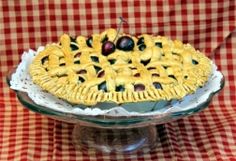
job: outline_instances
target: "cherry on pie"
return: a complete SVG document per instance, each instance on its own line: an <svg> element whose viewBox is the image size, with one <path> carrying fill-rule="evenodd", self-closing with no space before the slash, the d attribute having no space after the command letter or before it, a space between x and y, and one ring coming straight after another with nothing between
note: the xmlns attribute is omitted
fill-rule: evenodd
<svg viewBox="0 0 236 161"><path fill-rule="evenodd" d="M203 86L207 82L212 69L212 64L210 60L200 52L196 50L189 44L185 44L177 40L173 41L163 36L156 36L145 34L136 37L131 35L118 33L113 29L109 29L99 34L94 34L89 37L80 36L73 38L65 34L60 37L60 43L48 44L43 51L36 56L31 65L29 71L34 83L39 85L42 89L52 94L73 104L95 105L100 102L114 102L118 104L136 102L181 99L187 95L195 92L198 88Z"/></svg>

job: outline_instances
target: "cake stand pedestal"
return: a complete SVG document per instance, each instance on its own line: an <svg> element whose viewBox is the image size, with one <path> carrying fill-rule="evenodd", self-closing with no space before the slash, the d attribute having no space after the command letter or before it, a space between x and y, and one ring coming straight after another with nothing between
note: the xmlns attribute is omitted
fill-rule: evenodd
<svg viewBox="0 0 236 161"><path fill-rule="evenodd" d="M93 149L97 151L108 153L113 153L111 152L120 153L131 153L136 152L141 149L152 149L157 146L156 145L158 141L157 131L156 126L153 125L145 127L133 128L120 129L100 128L84 126L78 124L74 126L73 133L73 142L76 148L84 150Z"/></svg>

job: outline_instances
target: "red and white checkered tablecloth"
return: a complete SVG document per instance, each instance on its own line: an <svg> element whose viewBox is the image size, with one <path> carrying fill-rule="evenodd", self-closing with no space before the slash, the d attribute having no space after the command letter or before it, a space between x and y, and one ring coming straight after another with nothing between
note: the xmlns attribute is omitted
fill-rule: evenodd
<svg viewBox="0 0 236 161"><path fill-rule="evenodd" d="M117 1L101 0L61 1L25 1L1 0L0 5L0 107L0 160L6 161L11 160L82 160L89 161L118 160L172 160L236 160L236 64L236 2L233 0L210 0L206 1L194 0L170 0L162 1L140 0L130 1L126 0ZM166 124L165 134L169 143L166 145L164 140L161 146L148 153L142 155L138 155L133 154L132 159L126 158L126 156L115 154L110 155L91 151L79 151L74 149L71 140L72 125L53 120L25 109L18 101L15 94L6 84L5 78L7 71L19 63L22 52L31 48L35 49L37 47L57 40L60 35L65 32L73 36L78 35L90 35L91 33L100 32L109 27L117 28L119 21L118 16L122 16L128 21L128 25L123 25L122 31L133 34L148 33L164 35L174 39L178 39L191 44L202 51L213 59L225 76L226 82L224 90L219 93L214 99L209 107L203 111L193 116L182 119Z"/></svg>

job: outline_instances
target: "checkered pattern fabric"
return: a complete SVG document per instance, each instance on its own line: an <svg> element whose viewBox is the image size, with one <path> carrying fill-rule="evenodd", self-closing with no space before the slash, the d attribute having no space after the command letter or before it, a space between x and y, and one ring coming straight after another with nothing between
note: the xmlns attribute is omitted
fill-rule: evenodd
<svg viewBox="0 0 236 161"><path fill-rule="evenodd" d="M106 160L171 160L236 160L236 64L236 57L235 53L236 49L236 2L233 0L209 0L204 2L199 0L174 0L158 1L144 0L128 1L123 0L119 1L100 0L62 1L13 1L1 0L0 5L0 88L0 160L95 160L99 161ZM71 141L71 134L73 125L59 122L31 112L20 105L13 91L6 85L5 78L7 71L18 64L20 60L21 53L30 48L36 48L41 45L56 41L62 33L68 33L73 36L78 35L90 35L91 33L100 32L109 27L117 28L120 16L124 17L128 21L128 25L123 25L122 31L132 34L149 33L168 36L172 39L179 39L192 45L213 59L225 76L226 82L224 90L219 93L214 99L209 107L199 114L172 122L165 125L165 129L157 129L163 133L161 145L152 151L141 155L136 154L132 155L132 159L127 158L127 156L116 154L109 155L92 151L79 151L74 148Z"/></svg>

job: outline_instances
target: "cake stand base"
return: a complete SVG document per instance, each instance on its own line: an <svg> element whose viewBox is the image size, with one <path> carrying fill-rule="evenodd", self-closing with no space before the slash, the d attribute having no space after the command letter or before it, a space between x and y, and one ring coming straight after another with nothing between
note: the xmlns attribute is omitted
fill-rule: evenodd
<svg viewBox="0 0 236 161"><path fill-rule="evenodd" d="M83 126L79 125L75 125L74 129L73 130L73 141L75 146L81 150L84 150L93 149L93 150L105 153L132 153L145 148L146 149L151 149L155 147L156 147L158 141L157 132L156 126L152 125L144 127L135 128L119 129L115 129L99 128Z"/></svg>

